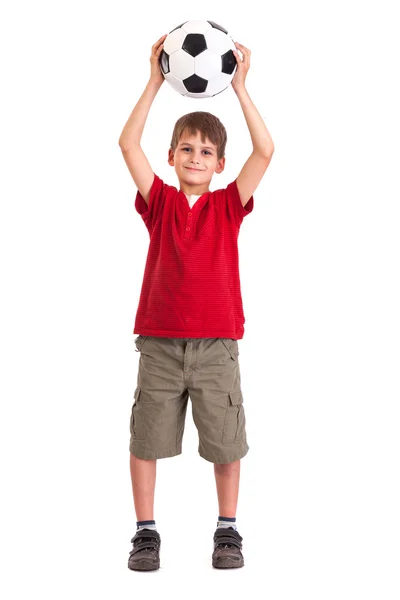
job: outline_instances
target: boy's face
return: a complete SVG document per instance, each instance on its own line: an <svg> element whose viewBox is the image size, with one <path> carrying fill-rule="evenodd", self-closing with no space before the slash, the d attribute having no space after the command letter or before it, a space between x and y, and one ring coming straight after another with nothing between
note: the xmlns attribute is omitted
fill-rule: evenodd
<svg viewBox="0 0 400 600"><path fill-rule="evenodd" d="M202 142L199 130L195 135L191 135L186 132L183 133L174 152L170 147L168 157L168 163L174 167L180 182L193 187L201 186L210 182L214 173L219 173L223 171L225 164L225 158L217 159L217 147L206 138L205 143Z"/></svg>

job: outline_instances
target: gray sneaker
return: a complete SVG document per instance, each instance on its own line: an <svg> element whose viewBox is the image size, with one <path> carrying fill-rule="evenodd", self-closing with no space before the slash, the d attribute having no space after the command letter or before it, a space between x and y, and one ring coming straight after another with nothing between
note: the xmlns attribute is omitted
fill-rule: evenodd
<svg viewBox="0 0 400 600"><path fill-rule="evenodd" d="M214 534L214 550L212 556L212 566L216 568L236 568L244 566L244 559L241 551L242 547L242 538L237 531L230 527L228 528L217 528Z"/></svg>
<svg viewBox="0 0 400 600"><path fill-rule="evenodd" d="M128 568L132 570L144 571L157 570L160 566L160 555L159 557L161 541L160 534L155 530L147 529L143 529L138 531L131 540L133 544L133 549L130 551L128 563Z"/></svg>

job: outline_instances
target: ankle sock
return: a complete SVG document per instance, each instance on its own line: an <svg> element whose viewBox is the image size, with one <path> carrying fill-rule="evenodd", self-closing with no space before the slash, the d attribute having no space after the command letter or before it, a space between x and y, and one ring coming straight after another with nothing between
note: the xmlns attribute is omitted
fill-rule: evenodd
<svg viewBox="0 0 400 600"><path fill-rule="evenodd" d="M156 530L156 525L155 520L146 520L144 521L137 521L136 523L137 527L137 531L139 531L143 529L147 529Z"/></svg>
<svg viewBox="0 0 400 600"><path fill-rule="evenodd" d="M235 516L234 518L228 517L220 516L219 515L217 524L217 528L227 528L231 527L236 531L237 531L236 520Z"/></svg>

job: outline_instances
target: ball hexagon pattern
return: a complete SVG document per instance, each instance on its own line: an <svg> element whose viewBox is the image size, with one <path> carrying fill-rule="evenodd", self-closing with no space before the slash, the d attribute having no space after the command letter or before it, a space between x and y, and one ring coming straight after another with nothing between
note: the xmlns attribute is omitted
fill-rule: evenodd
<svg viewBox="0 0 400 600"><path fill-rule="evenodd" d="M164 46L160 56L160 67L166 81L181 95L196 98L206 98L214 96L220 93L228 87L234 76L237 64L233 52L236 48L232 39L224 28L212 21L192 20L183 23L171 31L164 41Z"/></svg>

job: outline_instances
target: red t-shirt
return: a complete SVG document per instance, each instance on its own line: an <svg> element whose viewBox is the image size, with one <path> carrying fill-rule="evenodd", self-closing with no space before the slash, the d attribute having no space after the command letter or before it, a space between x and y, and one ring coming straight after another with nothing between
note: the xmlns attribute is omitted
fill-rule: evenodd
<svg viewBox="0 0 400 600"><path fill-rule="evenodd" d="M239 276L238 235L243 218L253 210L254 197L250 198L243 208L235 180L224 189L203 193L191 208L184 192L165 183L155 174L147 204L138 190L134 206L142 218L150 234L150 241L133 333L149 336L207 338L222 337L241 339L244 333L244 317Z"/></svg>

